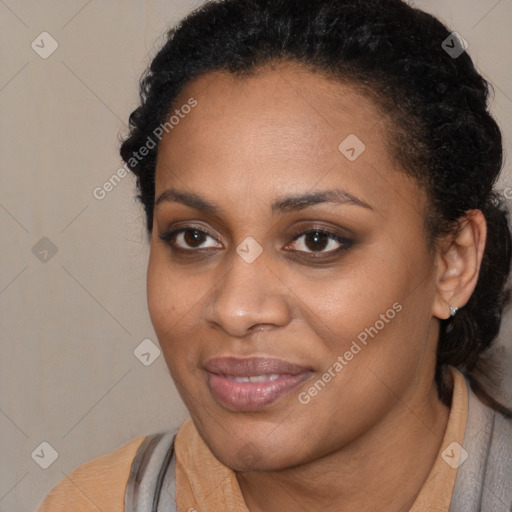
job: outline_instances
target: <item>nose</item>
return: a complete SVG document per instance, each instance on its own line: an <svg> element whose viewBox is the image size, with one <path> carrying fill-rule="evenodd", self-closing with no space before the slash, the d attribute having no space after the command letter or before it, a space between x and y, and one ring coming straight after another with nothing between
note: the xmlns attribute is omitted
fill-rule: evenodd
<svg viewBox="0 0 512 512"><path fill-rule="evenodd" d="M205 318L207 322L221 328L229 335L233 337L243 337L258 330L286 326L291 320L291 315L289 303L290 291L284 282L269 266L266 262L263 254L250 264L245 261L237 254L233 254L233 264L211 294L205 309Z"/></svg>

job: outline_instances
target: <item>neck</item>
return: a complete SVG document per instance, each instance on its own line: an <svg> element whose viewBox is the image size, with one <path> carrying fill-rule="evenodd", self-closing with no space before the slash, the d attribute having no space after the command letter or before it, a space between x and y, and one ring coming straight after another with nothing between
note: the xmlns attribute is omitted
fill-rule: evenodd
<svg viewBox="0 0 512 512"><path fill-rule="evenodd" d="M412 506L426 480L439 452L449 416L449 409L438 400L436 388L434 384L425 398L421 399L420 393L406 401L398 400L392 410L374 427L349 445L307 464L275 472L253 472L236 474L247 508L252 512L271 512L283 510L298 510L347 512L355 510L397 512L407 510Z"/></svg>

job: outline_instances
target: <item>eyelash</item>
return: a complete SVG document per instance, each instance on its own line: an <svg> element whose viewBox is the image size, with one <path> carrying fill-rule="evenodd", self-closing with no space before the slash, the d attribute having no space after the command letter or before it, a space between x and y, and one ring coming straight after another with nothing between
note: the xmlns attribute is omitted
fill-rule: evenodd
<svg viewBox="0 0 512 512"><path fill-rule="evenodd" d="M339 248L327 251L296 251L304 255L309 255L305 258L316 259L323 258L328 256L332 256L345 251L353 245L353 241L338 234L321 227L316 228L312 228L299 232L292 237L292 243L303 236L313 234L319 234L326 235L329 240L333 240L340 244ZM202 227L198 227L190 225L164 233L160 234L159 238L168 245L169 245L174 252L181 253L197 253L210 249L208 248L195 248L186 249L182 247L177 247L174 245L175 239L179 234L189 231L195 231L204 234L217 241L214 236Z"/></svg>

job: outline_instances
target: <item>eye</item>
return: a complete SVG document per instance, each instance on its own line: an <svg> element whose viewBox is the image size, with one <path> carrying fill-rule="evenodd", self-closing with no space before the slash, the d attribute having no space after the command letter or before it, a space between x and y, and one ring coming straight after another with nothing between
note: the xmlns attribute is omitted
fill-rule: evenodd
<svg viewBox="0 0 512 512"><path fill-rule="evenodd" d="M313 253L335 253L349 248L352 242L348 239L338 234L322 228L314 228L300 233L293 238L293 242L303 238L303 240L295 244L298 248L298 252Z"/></svg>
<svg viewBox="0 0 512 512"><path fill-rule="evenodd" d="M203 245L208 238L215 240L206 230L191 226L189 226L158 235L160 236L158 237L174 249L178 250L189 251L195 249L206 249L214 247L216 245Z"/></svg>

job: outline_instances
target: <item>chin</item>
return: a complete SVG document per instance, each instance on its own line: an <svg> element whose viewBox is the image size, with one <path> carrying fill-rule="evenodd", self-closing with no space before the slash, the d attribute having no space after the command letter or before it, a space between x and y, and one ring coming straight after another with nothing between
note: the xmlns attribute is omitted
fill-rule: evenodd
<svg viewBox="0 0 512 512"><path fill-rule="evenodd" d="M291 468L301 464L302 461L294 460L290 457L284 457L273 454L261 453L251 447L251 443L246 443L241 449L234 453L227 454L214 452L214 455L225 465L231 469L240 473L257 472L268 472L279 471Z"/></svg>
<svg viewBox="0 0 512 512"><path fill-rule="evenodd" d="M300 443L288 438L287 441L276 439L271 444L265 436L250 436L246 434L230 441L220 440L214 435L215 442L210 442L211 438L207 437L207 445L216 458L226 466L237 472L264 472L279 471L297 466L305 462L303 450L296 450Z"/></svg>

